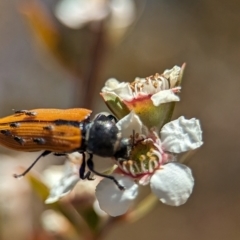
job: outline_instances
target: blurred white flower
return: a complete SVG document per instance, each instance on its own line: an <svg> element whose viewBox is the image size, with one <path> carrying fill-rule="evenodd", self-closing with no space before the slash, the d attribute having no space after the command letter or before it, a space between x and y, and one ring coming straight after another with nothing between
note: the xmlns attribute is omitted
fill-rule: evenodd
<svg viewBox="0 0 240 240"><path fill-rule="evenodd" d="M76 29L80 28L89 23L102 20L104 19L108 19L110 29L111 28L123 28L128 26L134 21L135 17L135 6L133 0L112 0L108 1L104 0L60 0L56 6L55 10L55 14L59 21L65 25L70 28Z"/></svg>
<svg viewBox="0 0 240 240"><path fill-rule="evenodd" d="M77 152L73 152L75 153L68 154L63 166L51 166L43 172L44 177L46 182L50 187L50 193L45 202L47 204L53 203L57 201L68 194L72 191L72 195L69 195L70 199L77 199L77 202L81 203L82 206L91 205L96 211L96 213L102 216L101 209L98 209L95 203L96 200L95 195L95 190L96 186L102 178L98 176L94 176L94 181L84 180L80 180L79 175L79 171L82 161L82 154Z"/></svg>
<svg viewBox="0 0 240 240"><path fill-rule="evenodd" d="M45 230L54 234L59 234L64 235L69 232L69 231L72 227L67 218L64 217L64 216L57 212L53 210L49 209L49 210L44 211L41 216L41 219L42 225Z"/></svg>
<svg viewBox="0 0 240 240"><path fill-rule="evenodd" d="M112 216L117 216L126 213L138 193L138 186L136 182L141 185L150 184L151 190L159 199L163 203L173 206L178 206L184 204L191 194L194 184L194 180L190 168L180 163L176 162L176 154L198 148L203 144L202 139L202 131L198 120L194 119L188 120L182 117L165 125L160 132L161 140L156 132L147 130L142 124L138 116L132 112L124 118L120 120L117 124L123 135L129 137L129 133L135 132L134 143L130 155L130 160L126 159L116 159L116 163L118 167L115 171L114 176L125 189L124 191L120 191L114 182L105 178L99 183L96 189L96 196L99 202L100 208Z"/></svg>
<svg viewBox="0 0 240 240"><path fill-rule="evenodd" d="M82 158L80 153L74 152L76 153L68 154L68 158L65 162L63 169L63 170L58 167L55 166L44 171L45 178L47 183L51 185L50 193L48 197L45 201L46 204L54 203L67 194L71 191L78 182L80 180L79 177L79 169L81 164L81 160ZM51 182L53 183L55 184L51 184Z"/></svg>

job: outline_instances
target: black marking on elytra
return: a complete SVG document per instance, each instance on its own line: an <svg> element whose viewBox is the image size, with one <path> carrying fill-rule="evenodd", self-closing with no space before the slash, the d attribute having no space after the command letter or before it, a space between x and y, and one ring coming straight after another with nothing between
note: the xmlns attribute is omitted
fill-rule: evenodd
<svg viewBox="0 0 240 240"><path fill-rule="evenodd" d="M44 130L51 131L55 128L51 125L46 125L48 126L44 126L43 129Z"/></svg>
<svg viewBox="0 0 240 240"><path fill-rule="evenodd" d="M16 114L24 114L29 110L18 110L14 111L15 113Z"/></svg>
<svg viewBox="0 0 240 240"><path fill-rule="evenodd" d="M0 131L3 135L8 136L12 136L12 134L10 130L2 130Z"/></svg>
<svg viewBox="0 0 240 240"><path fill-rule="evenodd" d="M29 111L25 113L26 115L31 116L36 116L37 114L38 113L34 112Z"/></svg>
<svg viewBox="0 0 240 240"><path fill-rule="evenodd" d="M36 112L27 110L17 110L16 112L15 110L15 114L24 114L28 116L35 116L38 114Z"/></svg>
<svg viewBox="0 0 240 240"><path fill-rule="evenodd" d="M18 122L12 122L14 123L10 123L9 126L12 128L16 128L20 126L20 123Z"/></svg>
<svg viewBox="0 0 240 240"><path fill-rule="evenodd" d="M23 137L14 136L14 140L21 145L24 145L25 141L26 143L25 139L21 138Z"/></svg>
<svg viewBox="0 0 240 240"><path fill-rule="evenodd" d="M79 125L80 123L76 121L72 121L59 119L57 120L55 120L54 123L58 126L63 125L67 125L77 127L79 128Z"/></svg>
<svg viewBox="0 0 240 240"><path fill-rule="evenodd" d="M33 142L38 143L36 144L42 145L46 143L46 140L43 138L33 138Z"/></svg>

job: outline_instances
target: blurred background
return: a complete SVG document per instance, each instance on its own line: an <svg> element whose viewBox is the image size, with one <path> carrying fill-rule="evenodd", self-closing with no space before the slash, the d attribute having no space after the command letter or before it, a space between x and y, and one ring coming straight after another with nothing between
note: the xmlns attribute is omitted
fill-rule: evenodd
<svg viewBox="0 0 240 240"><path fill-rule="evenodd" d="M188 164L191 168L196 182L193 194L185 205L176 208L160 204L144 218L132 224L120 224L109 232L105 239L123 239L211 240L240 239L240 133L239 129L240 117L239 105L240 99L240 13L240 2L235 0L226 1L222 0L200 1L153 0L123 1L120 13L109 7L104 9L101 4L88 7L81 5L80 9L74 5L76 1L47 1L34 1L0 0L0 117L11 114L13 109L56 108L85 107L93 109L95 113L108 110L98 94L107 78L114 77L122 81L131 81L136 77L145 77L186 62L187 66L184 74L181 101L176 106L173 118L183 115L189 118L195 117L200 119L203 129L204 145L190 160ZM17 166L27 166L39 154L33 153L20 153L1 147L0 160L0 240L16 240L71 239L75 238L56 238L44 228L41 215L45 207L42 201L34 192L26 179L18 181L11 176L18 170ZM48 157L40 162L35 169L41 173L49 164L60 163L64 160ZM82 14L86 17L82 19L77 18ZM87 10L81 14L81 8Z"/></svg>

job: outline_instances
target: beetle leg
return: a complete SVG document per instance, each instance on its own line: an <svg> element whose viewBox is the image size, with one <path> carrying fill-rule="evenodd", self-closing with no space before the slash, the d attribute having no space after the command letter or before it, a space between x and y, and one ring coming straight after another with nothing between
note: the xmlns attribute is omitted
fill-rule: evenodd
<svg viewBox="0 0 240 240"><path fill-rule="evenodd" d="M80 179L85 179L84 176L86 165L85 157L85 153L81 153L82 155L82 161L79 171L79 175Z"/></svg>
<svg viewBox="0 0 240 240"><path fill-rule="evenodd" d="M91 153L90 156L88 160L87 161L87 165L90 171L99 176L110 179L111 180L115 183L120 190L124 190L126 188L120 184L119 183L113 176L107 175L97 172L94 168L94 164L92 160L93 159L93 155Z"/></svg>
<svg viewBox="0 0 240 240"><path fill-rule="evenodd" d="M96 179L94 178L92 178L91 175L91 171L89 171L85 174L84 179L90 180L91 181Z"/></svg>
<svg viewBox="0 0 240 240"><path fill-rule="evenodd" d="M27 174L38 161L41 157L44 157L50 154L52 152L47 150L45 151L39 155L35 161L21 174L14 174L13 176L16 178L20 178Z"/></svg>
<svg viewBox="0 0 240 240"><path fill-rule="evenodd" d="M80 178L84 180L84 179L93 180L95 179L90 177L91 173L89 170L85 175L86 162L85 157L85 153L81 153L82 155L82 163L79 170L79 174Z"/></svg>

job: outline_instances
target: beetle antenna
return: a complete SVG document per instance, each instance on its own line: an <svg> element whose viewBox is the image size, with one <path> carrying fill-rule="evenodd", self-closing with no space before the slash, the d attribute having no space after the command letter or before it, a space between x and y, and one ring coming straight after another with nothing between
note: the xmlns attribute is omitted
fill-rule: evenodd
<svg viewBox="0 0 240 240"><path fill-rule="evenodd" d="M33 167L38 161L41 157L44 157L51 153L52 152L47 150L45 151L39 155L35 161L21 174L14 174L13 176L16 178L20 178L26 175Z"/></svg>
<svg viewBox="0 0 240 240"><path fill-rule="evenodd" d="M90 171L99 176L110 179L111 180L115 183L120 190L125 190L125 187L120 184L113 176L107 175L97 172L94 168L94 164L92 160L93 156L91 153L90 156L88 160L87 161L87 165Z"/></svg>

